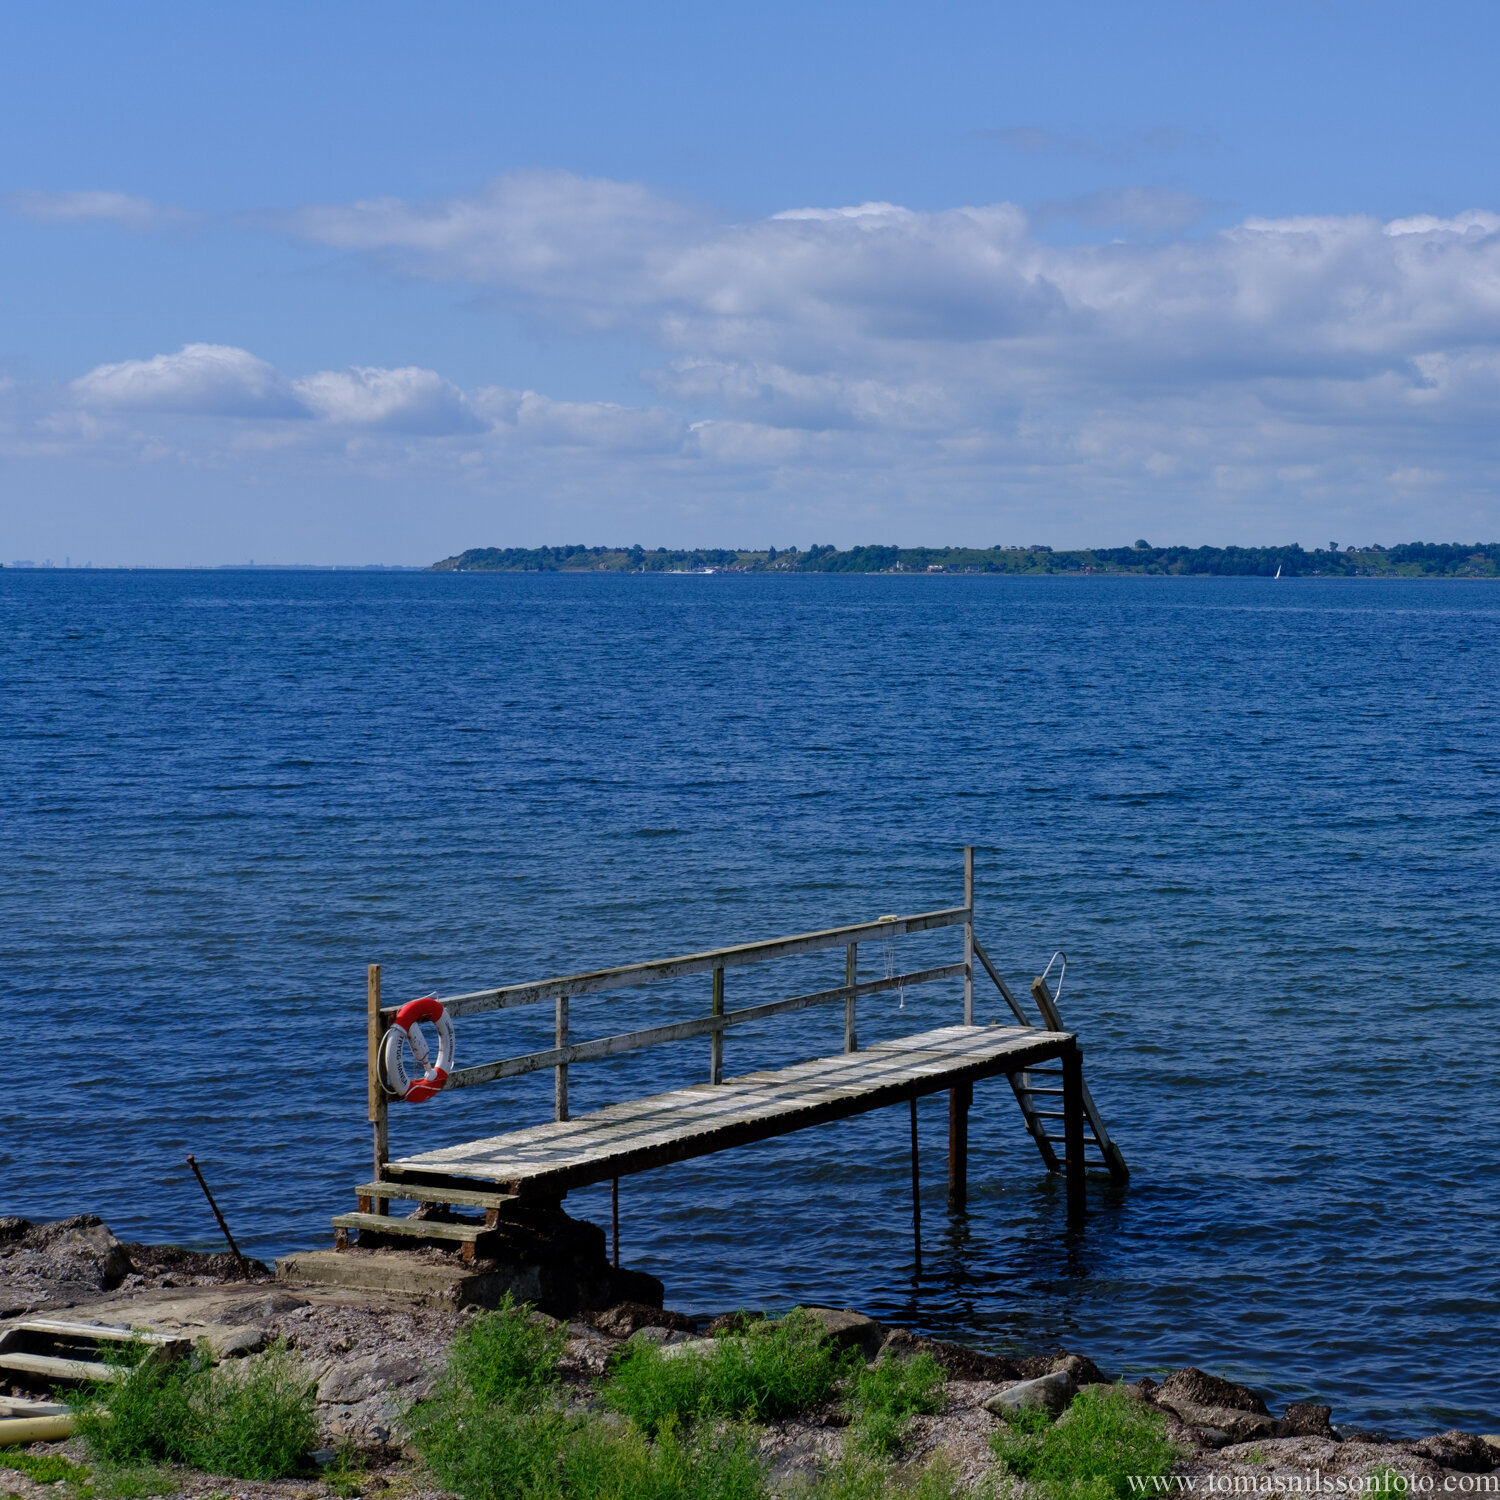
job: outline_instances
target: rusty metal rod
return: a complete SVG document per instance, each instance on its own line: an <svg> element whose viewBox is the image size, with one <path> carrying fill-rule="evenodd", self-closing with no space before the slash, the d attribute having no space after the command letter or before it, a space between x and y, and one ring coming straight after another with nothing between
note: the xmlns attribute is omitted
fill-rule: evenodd
<svg viewBox="0 0 1500 1500"><path fill-rule="evenodd" d="M220 1228L242 1272L248 1272L248 1264L234 1239L227 1223L214 1198L193 1155L189 1153L185 1159L193 1172L214 1214Z"/></svg>

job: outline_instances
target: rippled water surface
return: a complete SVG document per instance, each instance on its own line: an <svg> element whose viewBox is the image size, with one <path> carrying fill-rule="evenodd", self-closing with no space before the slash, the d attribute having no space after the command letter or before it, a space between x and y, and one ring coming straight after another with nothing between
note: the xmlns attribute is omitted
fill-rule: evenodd
<svg viewBox="0 0 1500 1500"><path fill-rule="evenodd" d="M364 964L382 962L388 997L458 990L959 902L963 843L979 846L979 934L1010 979L1024 985L1060 946L1071 960L1061 1010L1085 1041L1088 1080L1134 1171L1128 1191L1095 1188L1086 1232L1065 1233L1061 1184L1047 1178L1003 1080L977 1090L967 1215L944 1207L945 1100L923 1101L924 1268L913 1268L904 1108L626 1180L621 1189L623 1258L665 1280L670 1304L690 1310L831 1300L994 1348L1073 1347L1128 1373L1188 1362L1335 1405L1337 1419L1405 1428L1500 1422L1497 991L1497 676L1500 592L1488 584L1116 580L0 572L0 984L12 1042L0 1120L0 1213L100 1212L121 1236L211 1243L214 1229L181 1156L196 1152L246 1247L263 1256L321 1243L368 1161L363 1096ZM392 1147L401 1154L547 1118L548 1074L395 1110ZM572 1069L574 1109L706 1076L706 1041ZM706 1009L706 978L573 1003L574 1035L605 1034ZM839 1049L837 1007L730 1033L729 1073ZM959 1018L954 984L863 1003L862 1037L896 1036ZM730 1004L839 983L841 953L729 973ZM466 1062L542 1045L548 1016L511 1012L461 1023ZM953 933L907 941L901 960L947 962ZM568 1202L602 1222L605 1189ZM979 988L981 1020L999 1016L998 996Z"/></svg>

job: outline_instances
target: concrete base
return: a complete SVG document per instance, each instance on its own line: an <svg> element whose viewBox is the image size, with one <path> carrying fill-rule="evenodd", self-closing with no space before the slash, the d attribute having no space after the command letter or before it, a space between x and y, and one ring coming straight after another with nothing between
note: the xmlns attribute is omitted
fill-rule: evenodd
<svg viewBox="0 0 1500 1500"><path fill-rule="evenodd" d="M533 1274L538 1268L517 1268L518 1275L466 1267L455 1256L450 1264L435 1263L430 1253L393 1250L368 1251L327 1249L298 1252L276 1261L276 1275L278 1282L307 1284L400 1295L435 1304L456 1306L475 1305L496 1307L508 1290L518 1300L537 1302L540 1276Z"/></svg>
<svg viewBox="0 0 1500 1500"><path fill-rule="evenodd" d="M507 1292L553 1316L567 1318L581 1310L610 1308L626 1301L661 1308L665 1289L660 1281L646 1273L608 1265L603 1232L594 1225L569 1217L556 1202L533 1205L519 1222L507 1222L480 1237L480 1255L466 1265L455 1251L433 1247L406 1248L389 1243L396 1236L378 1236L372 1246L363 1244L346 1250L318 1250L295 1253L276 1262L277 1280L407 1296L445 1305L495 1307Z"/></svg>

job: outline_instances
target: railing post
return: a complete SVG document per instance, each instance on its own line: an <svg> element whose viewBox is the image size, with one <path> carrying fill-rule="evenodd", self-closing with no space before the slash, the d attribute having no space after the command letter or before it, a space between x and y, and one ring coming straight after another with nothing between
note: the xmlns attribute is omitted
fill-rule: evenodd
<svg viewBox="0 0 1500 1500"><path fill-rule="evenodd" d="M969 1027L974 1024L973 983L974 935L973 911L974 905L974 846L966 846L964 852L964 903L967 913L964 925L964 1024Z"/></svg>
<svg viewBox="0 0 1500 1500"><path fill-rule="evenodd" d="M569 1117L568 1092L568 1067L565 1062L555 1066L554 1110L556 1122L566 1121ZM569 1045L569 999L565 994L556 998L555 1015L555 1047L563 1048Z"/></svg>
<svg viewBox="0 0 1500 1500"><path fill-rule="evenodd" d="M372 1125L374 1181L382 1180L388 1159L388 1100L380 1079L379 1062L381 1049L387 1027L381 1014L381 965L372 963L367 969L367 1095L368 1119ZM377 1199L373 1206L375 1213L383 1215L388 1213L388 1200Z"/></svg>
<svg viewBox="0 0 1500 1500"><path fill-rule="evenodd" d="M719 1029L711 1033L710 1082L715 1085L721 1084L723 1080L723 1030ZM716 967L712 972L712 1004L711 1011L714 1016L722 1016L724 1012L724 968Z"/></svg>
<svg viewBox="0 0 1500 1500"><path fill-rule="evenodd" d="M856 1018L856 998L852 992L845 999L844 1046L845 1053L855 1053L858 1049ZM846 946L846 961L845 984L852 991L857 983L857 962L858 944L851 943Z"/></svg>

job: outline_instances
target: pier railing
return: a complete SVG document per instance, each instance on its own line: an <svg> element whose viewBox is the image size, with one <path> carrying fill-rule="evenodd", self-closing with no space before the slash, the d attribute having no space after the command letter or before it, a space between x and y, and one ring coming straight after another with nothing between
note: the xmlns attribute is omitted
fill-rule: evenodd
<svg viewBox="0 0 1500 1500"><path fill-rule="evenodd" d="M960 906L907 915L893 915L851 925L542 980L485 989L439 999L453 1020L551 1001L554 1007L554 1047L454 1069L447 1079L446 1090L472 1087L550 1068L554 1070L554 1118L567 1120L569 1066L706 1035L710 1042L709 1082L723 1082L723 1035L732 1027L818 1006L844 1004L844 1052L858 1051L857 1001L868 996L963 977L963 1024L974 1024L973 973L976 954L1021 1024L1032 1025L974 937L974 850L964 850L964 901ZM694 975L711 975L710 1013L673 1023L576 1042L571 1037L569 1002L573 998ZM844 984L733 1010L725 1010L725 973L731 969L841 947L846 951ZM866 980L858 979L859 944L951 927L963 927L963 949L960 961ZM400 1007L382 1004L380 965L369 966L367 991L369 1116L373 1126L377 1177L388 1157L388 1106L392 1097L380 1076L380 1048Z"/></svg>

